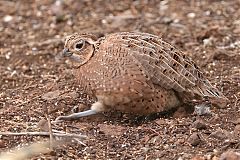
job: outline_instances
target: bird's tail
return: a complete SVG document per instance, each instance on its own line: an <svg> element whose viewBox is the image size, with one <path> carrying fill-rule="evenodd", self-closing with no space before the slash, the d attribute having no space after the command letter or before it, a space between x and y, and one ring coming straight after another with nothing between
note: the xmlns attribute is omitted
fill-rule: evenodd
<svg viewBox="0 0 240 160"><path fill-rule="evenodd" d="M196 86L199 86L195 88L194 89L194 93L203 97L207 99L213 104L218 105L216 106L222 107L226 106L227 102L229 101L228 98L225 97L222 92L219 91L216 87L212 86L208 80L203 81L199 82L202 84Z"/></svg>

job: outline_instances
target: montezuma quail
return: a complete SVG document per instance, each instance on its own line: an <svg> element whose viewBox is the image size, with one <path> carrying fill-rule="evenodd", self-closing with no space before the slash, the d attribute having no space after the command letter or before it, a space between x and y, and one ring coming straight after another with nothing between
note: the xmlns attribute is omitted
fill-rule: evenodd
<svg viewBox="0 0 240 160"><path fill-rule="evenodd" d="M59 116L57 120L75 119L81 117L94 114L105 111L112 110L116 110L129 113L142 114L144 115L157 112L165 111L178 106L186 99L191 100L197 98L203 98L207 97L211 102L220 102L226 99L223 94L211 85L193 61L176 48L165 42L160 38L154 35L145 33L141 33L122 32L107 35L98 39L94 35L88 34L73 34L66 39L65 48L63 52L63 56L68 57L79 65L75 70L79 85L84 88L89 95L96 97L97 102L93 103L90 110L73 114L69 116Z"/></svg>

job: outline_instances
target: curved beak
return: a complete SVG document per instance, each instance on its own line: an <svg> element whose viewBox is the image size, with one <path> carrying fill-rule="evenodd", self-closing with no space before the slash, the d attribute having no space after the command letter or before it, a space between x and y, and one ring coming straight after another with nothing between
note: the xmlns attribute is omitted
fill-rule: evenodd
<svg viewBox="0 0 240 160"><path fill-rule="evenodd" d="M68 48L64 48L63 52L62 53L63 58L64 57L68 57L72 56L73 53L69 51L69 49Z"/></svg>

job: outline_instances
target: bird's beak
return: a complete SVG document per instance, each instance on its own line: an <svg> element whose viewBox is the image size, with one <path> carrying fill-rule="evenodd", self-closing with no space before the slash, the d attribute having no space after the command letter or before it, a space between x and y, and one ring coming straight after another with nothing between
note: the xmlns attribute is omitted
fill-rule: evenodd
<svg viewBox="0 0 240 160"><path fill-rule="evenodd" d="M69 51L69 49L65 48L64 48L63 52L62 50L61 58L68 57L69 57L69 59L73 61L78 63L82 63L82 59L81 56L80 56Z"/></svg>
<svg viewBox="0 0 240 160"><path fill-rule="evenodd" d="M72 56L73 53L69 51L69 49L68 48L64 48L62 55L64 57L68 57Z"/></svg>

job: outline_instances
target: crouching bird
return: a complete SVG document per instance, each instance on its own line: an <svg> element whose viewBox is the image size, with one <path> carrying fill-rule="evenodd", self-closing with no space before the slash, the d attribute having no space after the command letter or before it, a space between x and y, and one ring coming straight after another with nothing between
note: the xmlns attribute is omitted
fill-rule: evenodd
<svg viewBox="0 0 240 160"><path fill-rule="evenodd" d="M94 35L88 34L73 34L67 38L64 47L63 56L71 59L78 65L75 69L75 75L78 81L79 86L83 88L86 93L94 97L98 100L92 104L90 109L86 111L72 114L68 116L59 116L56 121L64 120L77 119L77 118L111 110L117 110L122 112L143 115L165 111L175 108L184 103L196 99L208 99L213 103L219 103L226 102L227 98L213 86L208 81L195 63L182 52L157 36L147 33L125 32L110 34L97 39Z"/></svg>

